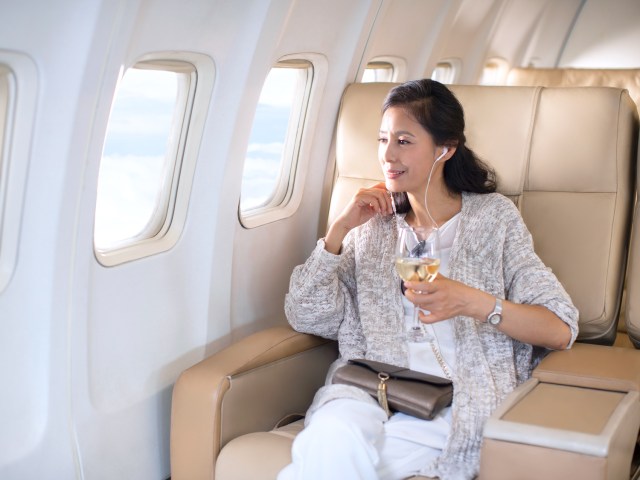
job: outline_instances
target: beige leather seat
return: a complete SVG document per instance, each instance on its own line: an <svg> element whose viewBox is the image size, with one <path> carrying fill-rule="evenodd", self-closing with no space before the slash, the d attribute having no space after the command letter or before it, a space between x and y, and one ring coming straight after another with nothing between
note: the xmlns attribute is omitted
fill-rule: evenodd
<svg viewBox="0 0 640 480"><path fill-rule="evenodd" d="M620 308L633 203L638 134L638 113L627 92L615 88L566 88L452 86L466 111L468 144L497 170L501 191L517 203L534 237L536 250L564 284L580 311L581 340L611 345ZM288 414L303 414L317 388L324 382L325 369L337 355L335 343L300 333L283 326L255 334L199 363L181 375L173 392L171 443L172 479L268 479L290 461L290 443L302 424ZM498 411L483 452L481 478L539 478L529 462L504 465L501 459L518 450L513 459L532 458L530 450L547 453L550 460L537 463L571 467L575 454L599 466L585 478L614 478L607 475L628 469L640 424L638 363L640 352L627 348L622 358L613 347L582 344L568 352L553 352L540 367L541 375L515 392L510 405L524 405L526 414L511 419ZM380 180L375 141L379 126L381 101L392 84L353 84L345 91L337 127L336 169L329 218L335 215L358 187ZM556 382L564 398L578 398L587 406L604 386L620 393L598 410L599 424L587 433L571 431L576 425L554 424L558 419L540 418L535 398L553 401ZM545 445L525 445L523 438L503 434L528 417L547 423L539 436ZM637 284L629 298L629 311L638 316ZM568 455L562 448L568 444L577 445ZM585 396L571 397L576 387ZM598 365L591 365L590 358L597 358Z"/></svg>
<svg viewBox="0 0 640 480"><path fill-rule="evenodd" d="M626 286L626 291L625 320L627 333L635 348L640 348L640 203L636 197L636 204L634 216L632 237L630 246L629 261ZM640 185L640 165L637 172L638 176L637 185Z"/></svg>
<svg viewBox="0 0 640 480"><path fill-rule="evenodd" d="M560 68L522 68L511 68L505 84L520 86L569 87L588 86L613 87L626 89L640 111L640 68L616 69ZM640 287L640 259L638 234L636 226L635 239L630 250L630 261L627 277L626 288L632 290L623 306L618 325L618 334L616 340L616 345L640 348L640 295L637 291ZM636 220L633 225L638 225L636 206Z"/></svg>

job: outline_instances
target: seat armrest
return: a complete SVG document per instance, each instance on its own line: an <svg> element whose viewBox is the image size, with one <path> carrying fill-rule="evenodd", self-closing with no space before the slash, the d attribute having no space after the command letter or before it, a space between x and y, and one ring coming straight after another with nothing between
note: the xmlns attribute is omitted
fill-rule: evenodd
<svg viewBox="0 0 640 480"><path fill-rule="evenodd" d="M172 400L170 448L172 479L177 480L213 479L216 458L222 446L237 435L272 428L286 413L304 413L315 392L324 382L328 366L337 356L337 345L332 341L296 332L288 327L274 327L247 337L198 363L181 374L174 387Z"/></svg>
<svg viewBox="0 0 640 480"><path fill-rule="evenodd" d="M579 478L587 480L608 480L628 477L640 425L640 352L633 349L578 343L569 350L552 352L543 359L533 372L532 378L514 390L488 419L484 429L480 477L499 480L514 478L515 471L523 480L542 478Z"/></svg>
<svg viewBox="0 0 640 480"><path fill-rule="evenodd" d="M509 480L517 477L522 480L579 478L583 480L609 480L629 478L633 454L640 426L640 404L638 391L612 391L540 382L535 378L531 378L511 393L485 423L481 456L480 478L496 480Z"/></svg>
<svg viewBox="0 0 640 480"><path fill-rule="evenodd" d="M552 352L543 359L534 371L532 376L543 382L615 391L640 391L640 351L628 348L576 343L571 349Z"/></svg>

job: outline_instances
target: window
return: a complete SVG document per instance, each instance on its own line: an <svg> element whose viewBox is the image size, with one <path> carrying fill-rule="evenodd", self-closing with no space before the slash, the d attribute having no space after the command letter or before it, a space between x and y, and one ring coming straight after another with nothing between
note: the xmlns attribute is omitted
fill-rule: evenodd
<svg viewBox="0 0 640 480"><path fill-rule="evenodd" d="M438 81L444 84L453 84L457 80L461 67L461 63L459 59L451 58L438 62L435 69L432 71L431 79Z"/></svg>
<svg viewBox="0 0 640 480"><path fill-rule="evenodd" d="M374 61L367 64L362 77L362 83L375 82L392 82L394 78L394 67L392 63L381 61Z"/></svg>
<svg viewBox="0 0 640 480"><path fill-rule="evenodd" d="M406 77L407 66L406 62L403 58L394 56L378 56L369 60L362 74L361 83L374 82L396 82L403 81Z"/></svg>
<svg viewBox="0 0 640 480"><path fill-rule="evenodd" d="M289 201L293 193L298 160L314 72L313 64L308 60L282 60L271 69L263 85L254 118L243 170L240 206L240 217L243 225L247 227L256 226L286 215L282 211L274 216L268 215L260 220L255 217L285 206Z"/></svg>
<svg viewBox="0 0 640 480"><path fill-rule="evenodd" d="M32 141L31 137L37 99L37 68L30 58L17 52L0 51L0 292L7 286L13 274L16 264L25 185L29 160L29 151Z"/></svg>
<svg viewBox="0 0 640 480"><path fill-rule="evenodd" d="M505 84L509 69L509 65L507 61L501 58L493 58L488 60L483 69L480 84L483 85L501 85Z"/></svg>
<svg viewBox="0 0 640 480"><path fill-rule="evenodd" d="M94 245L97 257L103 265L113 265L166 250L174 244L184 221L189 190L196 156L195 145L199 142L187 139L197 135L191 127L192 111L197 104L200 108L208 108L208 101L196 102L196 92L201 94L207 79L212 84L213 71L208 62L196 56L192 62L170 59L153 59L139 62L125 72L118 86L108 123L98 178L94 233Z"/></svg>
<svg viewBox="0 0 640 480"><path fill-rule="evenodd" d="M170 155L173 118L176 110L184 110L184 104L176 109L176 102L181 81L188 89L189 75L172 71L138 68L131 68L124 74L111 114L100 167L95 227L95 245L98 250L110 250L122 243L142 236L153 237L159 232L164 222L168 193L164 185L176 157Z"/></svg>

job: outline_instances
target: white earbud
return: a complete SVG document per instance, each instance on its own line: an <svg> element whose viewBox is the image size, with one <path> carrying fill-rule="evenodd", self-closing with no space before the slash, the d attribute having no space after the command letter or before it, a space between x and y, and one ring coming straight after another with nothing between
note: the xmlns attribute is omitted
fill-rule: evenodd
<svg viewBox="0 0 640 480"><path fill-rule="evenodd" d="M448 152L448 147L444 147L443 150L442 154L435 160L434 164L443 158Z"/></svg>

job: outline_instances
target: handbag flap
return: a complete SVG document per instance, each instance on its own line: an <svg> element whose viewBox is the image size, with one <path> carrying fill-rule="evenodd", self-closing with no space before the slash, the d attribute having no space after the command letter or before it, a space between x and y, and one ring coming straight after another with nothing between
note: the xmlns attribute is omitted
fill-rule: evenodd
<svg viewBox="0 0 640 480"><path fill-rule="evenodd" d="M333 376L332 383L344 384L360 388L370 394L380 402L379 389L381 381L378 375L380 371L386 373L390 376L384 383L386 387L386 396L389 408L393 411L399 411L422 419L431 420L440 410L452 404L453 392L452 382L445 378L412 371L402 367L398 367L375 361L356 359L337 369Z"/></svg>
<svg viewBox="0 0 640 480"><path fill-rule="evenodd" d="M383 372L388 374L392 378L408 380L412 380L430 383L437 385L448 385L452 384L452 381L446 378L429 374L408 369L408 368L396 366L372 360L364 359L350 359L349 363L365 367L377 373Z"/></svg>

